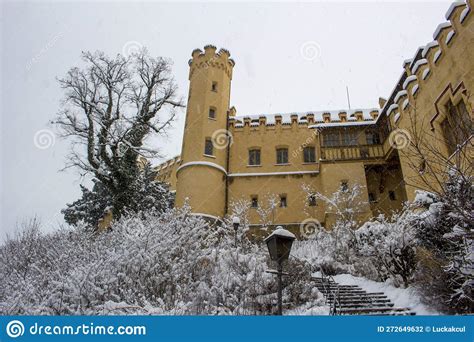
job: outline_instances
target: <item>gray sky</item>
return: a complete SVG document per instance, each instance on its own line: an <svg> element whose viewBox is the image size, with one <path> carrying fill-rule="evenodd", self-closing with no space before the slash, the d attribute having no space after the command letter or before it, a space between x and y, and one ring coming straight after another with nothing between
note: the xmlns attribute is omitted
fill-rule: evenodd
<svg viewBox="0 0 474 342"><path fill-rule="evenodd" d="M3 2L1 10L1 165L0 169L1 215L0 239L15 230L15 223L36 214L41 218L46 230L54 229L62 219L58 210L79 197L81 180L75 172L58 172L63 167L68 143L43 130L56 130L47 124L57 113L62 95L55 78L63 76L70 67L81 65L80 54L83 50L102 50L109 54L115 54L135 45L147 46L152 55L169 57L175 62L173 71L181 94L186 98L188 83L188 61L192 50L209 43L228 49L236 62L232 86L231 104L237 108L238 115L347 108L345 86L349 86L352 107L377 107L379 95L387 98L402 70L402 60L413 57L417 47L429 42L437 25L443 21L449 2L414 2L400 1L389 3L372 2L360 3L356 2L276 3L116 3L53 3L39 2L25 3ZM179 154L184 120L184 111L167 138L158 140L163 153L168 156ZM315 46L318 58L313 59L310 53Z"/></svg>

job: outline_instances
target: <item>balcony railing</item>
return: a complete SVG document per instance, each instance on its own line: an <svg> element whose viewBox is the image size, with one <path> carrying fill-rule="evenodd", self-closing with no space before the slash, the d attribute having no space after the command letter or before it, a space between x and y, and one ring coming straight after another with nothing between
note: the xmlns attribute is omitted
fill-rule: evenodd
<svg viewBox="0 0 474 342"><path fill-rule="evenodd" d="M365 159L369 159L384 158L384 149L382 145L359 145L357 146L343 146L325 147L321 147L321 160L350 160Z"/></svg>

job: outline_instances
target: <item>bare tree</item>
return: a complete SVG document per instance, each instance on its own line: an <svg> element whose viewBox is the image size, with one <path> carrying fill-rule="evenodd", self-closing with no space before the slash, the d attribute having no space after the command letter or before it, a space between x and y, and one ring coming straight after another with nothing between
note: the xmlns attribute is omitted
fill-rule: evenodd
<svg viewBox="0 0 474 342"><path fill-rule="evenodd" d="M139 53L126 57L119 55L113 58L107 56L102 52L85 52L81 55L86 67L82 69L75 67L69 70L64 78L58 80L65 93L64 102L56 120L64 137L71 138L71 149L65 169L73 167L78 169L82 175L90 175L96 178L107 188L111 195L114 214L119 217L125 206L133 183L139 169L137 161L138 157L156 157L159 151L147 147L144 143L150 133L165 134L176 114L176 108L183 107L182 100L177 98L177 88L171 74L170 61L163 58L152 58L144 48Z"/></svg>
<svg viewBox="0 0 474 342"><path fill-rule="evenodd" d="M426 190L448 201L453 198L450 194L450 188L447 183L454 176L463 182L469 183L473 175L473 165L472 156L474 145L474 128L473 119L474 113L469 113L464 101L455 106L450 101L446 106L446 117L439 125L434 123L430 120L417 109L416 102L410 106L406 113L408 121L404 131L407 135L405 144L398 151L411 171L411 176L404 177L406 184L418 189ZM474 220L474 216L459 204L455 202L447 204L467 220ZM465 94L469 99L469 93Z"/></svg>

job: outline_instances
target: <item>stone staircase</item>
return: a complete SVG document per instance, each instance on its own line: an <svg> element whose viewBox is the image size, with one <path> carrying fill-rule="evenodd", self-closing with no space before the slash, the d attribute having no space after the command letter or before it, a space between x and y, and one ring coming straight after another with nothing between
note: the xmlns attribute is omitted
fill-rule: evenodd
<svg viewBox="0 0 474 342"><path fill-rule="evenodd" d="M415 315L415 313L408 308L400 308L394 307L394 303L391 302L383 292L378 292L368 293L356 285L341 285L337 283L330 277L313 277L313 282L320 292L325 296L327 303L331 308L331 314L336 315Z"/></svg>

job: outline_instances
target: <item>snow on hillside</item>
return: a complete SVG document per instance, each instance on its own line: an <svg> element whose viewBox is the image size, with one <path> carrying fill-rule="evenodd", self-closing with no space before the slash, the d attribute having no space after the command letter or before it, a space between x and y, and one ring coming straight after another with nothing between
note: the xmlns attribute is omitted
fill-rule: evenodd
<svg viewBox="0 0 474 342"><path fill-rule="evenodd" d="M0 315L117 315L121 314L196 315L266 315L274 313L276 300L276 276L265 271L271 267L266 246L262 243L253 243L240 235L236 247L234 241L234 231L231 224L221 226L208 223L201 218L191 215L188 208L166 212L162 216L150 213L126 217L113 224L111 231L97 233L81 228L65 228L51 234L42 234L37 224L30 224L29 228L0 246ZM295 309L294 314L308 312L309 308L301 309L302 305L312 302L314 312L318 312L316 306L322 305L322 295L310 284L311 269L308 263L292 260L284 268L290 275L283 279L285 287L283 293L284 303L291 303L287 309Z"/></svg>

